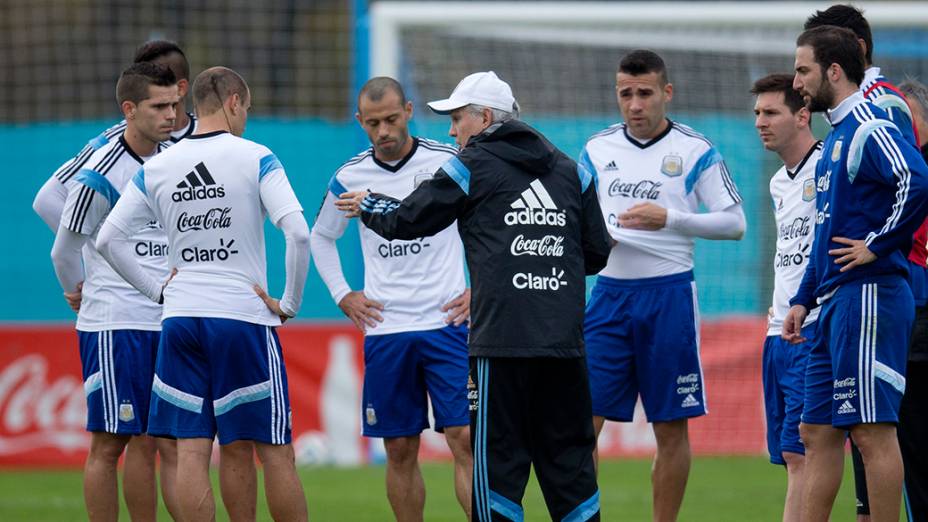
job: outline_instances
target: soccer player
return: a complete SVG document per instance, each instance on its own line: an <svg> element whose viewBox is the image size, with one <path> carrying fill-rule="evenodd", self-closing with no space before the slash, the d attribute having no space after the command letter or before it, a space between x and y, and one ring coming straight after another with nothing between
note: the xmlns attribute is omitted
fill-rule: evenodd
<svg viewBox="0 0 928 522"><path fill-rule="evenodd" d="M522 496L533 464L552 520L599 520L599 498L592 453L595 445L582 337L585 274L595 273L605 265L609 243L599 209L593 173L579 167L534 129L518 120L518 107L510 87L490 71L465 76L448 99L428 103L433 112L451 115L450 133L462 150L402 201L372 192L345 193L337 204L351 216L359 215L366 226L384 238L409 240L441 232L457 220L473 285L471 308L469 398L474 459L472 515L476 521L523 520Z"/></svg>
<svg viewBox="0 0 928 522"><path fill-rule="evenodd" d="M213 67L198 75L192 89L198 120L197 132L147 163L137 174L99 233L97 247L119 274L154 302L164 302L161 343L156 364L148 432L178 439L178 495L183 519L189 522L214 519L215 510L208 470L213 439L217 434L221 446L237 441L253 441L265 471L265 490L271 514L276 520L305 520L307 516L302 487L296 473L291 438L291 422L286 373L275 328L299 310L309 259L309 230L281 163L267 147L241 138L252 98L246 84L236 72L223 67ZM138 268L126 239L139 225L155 219L165 224L170 263L178 272L167 286ZM267 296L264 221L267 215L286 237L286 288L280 301ZM222 494L227 504L245 493L238 483L221 482Z"/></svg>
<svg viewBox="0 0 928 522"><path fill-rule="evenodd" d="M117 462L129 444L123 483L126 503L133 520L155 520L157 499L154 476L155 442L145 437L155 358L159 340L161 307L147 299L118 276L95 249L92 242L100 226L135 173L147 159L160 150L160 143L168 138L174 122L178 93L175 77L169 68L145 61L123 71L116 86L117 99L127 123L120 135L94 152L75 175L67 197L51 255L56 274L70 304L78 313L77 325L88 414L87 430L93 434L84 472L84 493L89 520L116 520L118 513ZM152 278L162 280L169 277L164 233L158 222L147 222L131 230L132 260ZM170 440L157 441L165 461L163 491L167 506L176 514L173 479L175 451Z"/></svg>
<svg viewBox="0 0 928 522"><path fill-rule="evenodd" d="M466 514L470 513L470 485L473 462L470 447L467 383L468 366L466 321L470 303L464 275L463 250L457 228L453 223L433 236L409 241L385 241L361 223L360 232L365 269L364 290L351 291L342 272L335 241L343 235L349 221L333 204L342 193L369 190L403 199L455 155L456 149L421 137L411 137L407 125L413 114L412 103L406 99L402 86L392 78L379 77L369 80L359 92L357 119L373 146L345 163L333 176L323 204L312 230L311 245L317 268L339 308L366 334L362 424L365 437L383 437L387 458L386 475L387 495L397 521L423 520L425 489L417 459L421 431L429 426L427 396L431 398L437 431L443 431L454 459L456 496Z"/></svg>
<svg viewBox="0 0 928 522"><path fill-rule="evenodd" d="M919 144L913 126L910 108L900 90L886 79L872 62L873 44L871 28L862 11L851 5L836 4L823 11L817 11L806 20L804 29L828 25L846 28L854 32L864 55L865 76L859 87L867 100L884 110L889 119L895 123L903 137L917 148ZM909 280L916 306L921 307L928 303L928 272L925 267L928 262L928 220L916 231L908 256L909 264ZM869 513L865 475L860 453L856 445L852 441L852 460L854 468L858 518L858 522L867 522Z"/></svg>
<svg viewBox="0 0 928 522"><path fill-rule="evenodd" d="M86 144L77 155L60 166L38 191L33 203L33 208L53 232L57 231L68 190L68 184L86 163L94 152L124 133L127 122L123 120L109 128ZM163 40L154 40L145 43L136 50L133 63L152 62L169 67L176 77L180 99L179 103L182 110L189 85L189 65L183 52L176 43ZM167 146L191 134L195 127L195 119L192 114L179 110L176 114L172 131L166 141Z"/></svg>
<svg viewBox="0 0 928 522"><path fill-rule="evenodd" d="M815 167L821 155L821 143L813 137L810 126L810 114L801 95L792 86L793 76L788 74L771 74L756 81L751 91L756 97L754 109L755 124L765 148L776 153L785 164L770 179L770 190L775 216L777 239L774 267L775 277L773 299L763 354L763 376L767 426L767 441L771 463L786 466L788 478L783 520L799 522L803 481L804 448L799 437L799 424L802 411L804 382L807 357L814 334L819 308L811 310L802 327L803 343L791 344L781 338L782 324L789 307L788 301L796 292L809 257L815 224Z"/></svg>
<svg viewBox="0 0 928 522"><path fill-rule="evenodd" d="M913 294L906 280L908 264L905 257L913 234L928 213L928 168L918 153L879 107L866 101L858 88L864 77L864 57L852 30L823 25L806 31L797 38L794 87L808 99L810 111L825 111L833 128L824 141L822 157L816 168L817 200L816 229L811 258L783 325L783 336L791 342L802 342L801 327L810 309L821 303L818 332L807 365L805 396L800 433L806 448L806 474L802 504L803 520L827 520L841 481L844 442L848 430L859 448L866 468L870 514L873 521L899 520L903 470L896 432L899 405L905 386L905 362L914 313Z"/></svg>
<svg viewBox="0 0 928 522"><path fill-rule="evenodd" d="M657 449L652 475L654 520L675 521L683 498L691 460L687 431L688 419L707 413L705 387L699 353L699 324L693 269L694 238L740 240L746 226L739 193L719 152L705 136L665 116L674 91L662 58L652 51L636 50L622 57L615 77L618 106L625 121L592 136L582 151L579 163L598 178L601 209L614 242L606 268L600 273L587 308L584 327L596 434L601 432L605 419L629 423L639 394L656 437ZM705 205L709 212L699 213L699 204Z"/></svg>
<svg viewBox="0 0 928 522"><path fill-rule="evenodd" d="M928 418L924 413L924 406L928 399L928 305L916 306L915 323L909 353L906 372L906 388L900 405L898 435L904 467L904 482L908 521L913 522L928 522L928 455L925 451L925 443L928 439ZM928 87L910 78L900 84L899 88L909 101L913 121L919 137L922 156L928 161Z"/></svg>

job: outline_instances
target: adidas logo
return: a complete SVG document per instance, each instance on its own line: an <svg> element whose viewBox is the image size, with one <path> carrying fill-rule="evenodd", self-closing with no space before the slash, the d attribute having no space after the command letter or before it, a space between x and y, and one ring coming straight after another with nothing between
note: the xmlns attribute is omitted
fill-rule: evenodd
<svg viewBox="0 0 928 522"><path fill-rule="evenodd" d="M682 402L680 406L685 408L698 406L700 405L699 401L695 399L695 398L692 394L688 394Z"/></svg>
<svg viewBox="0 0 928 522"><path fill-rule="evenodd" d="M614 160L612 160L605 166L603 170L606 171L616 171L619 169L618 168Z"/></svg>
<svg viewBox="0 0 928 522"><path fill-rule="evenodd" d="M566 223L566 213L559 210L540 180L537 179L530 183L530 187L521 193L520 197L511 204L511 208L516 209L505 214L504 221L507 226L520 225L544 225L564 227Z"/></svg>
<svg viewBox="0 0 928 522"><path fill-rule="evenodd" d="M226 195L222 185L218 186L208 170L201 161L195 166L194 171L188 173L183 180L175 186L180 189L172 193L172 200L175 202L222 198Z"/></svg>
<svg viewBox="0 0 928 522"><path fill-rule="evenodd" d="M845 400L843 404L839 408L837 411L838 414L845 414L856 413L856 410L849 400Z"/></svg>

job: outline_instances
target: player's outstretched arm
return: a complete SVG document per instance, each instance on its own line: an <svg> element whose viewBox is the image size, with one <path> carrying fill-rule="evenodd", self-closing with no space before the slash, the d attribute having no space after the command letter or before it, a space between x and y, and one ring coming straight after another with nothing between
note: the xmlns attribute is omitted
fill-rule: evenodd
<svg viewBox="0 0 928 522"><path fill-rule="evenodd" d="M673 209L667 210L667 217L666 228L677 231L689 236L715 240L739 240L743 238L746 228L746 220L742 206L739 202L721 211L701 213L690 213Z"/></svg>
<svg viewBox="0 0 928 522"><path fill-rule="evenodd" d="M361 201L359 209L361 219L366 226L385 239L411 240L436 234L451 225L457 218L459 209L467 202L469 186L469 172L464 179L457 171L454 179L444 171L453 167L446 165L437 172L433 178L419 185L411 194L401 201L378 194L370 194ZM459 169L465 168L457 158L452 158L449 164L456 161Z"/></svg>

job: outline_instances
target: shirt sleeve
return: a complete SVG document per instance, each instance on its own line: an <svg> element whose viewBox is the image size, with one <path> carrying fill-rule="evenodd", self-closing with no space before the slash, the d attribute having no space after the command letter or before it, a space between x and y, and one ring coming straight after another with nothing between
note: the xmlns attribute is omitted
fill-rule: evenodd
<svg viewBox="0 0 928 522"><path fill-rule="evenodd" d="M859 140L857 134L852 141L849 163L853 164L856 150L860 151L859 167L855 176L865 176L875 182L895 187L895 201L882 227L869 233L865 239L868 248L880 258L898 249L908 249L913 235L921 224L928 210L928 167L918 151L904 139L895 126L890 126L876 125L866 130L862 124L857 133L868 132L861 148L855 148L854 142Z"/></svg>
<svg viewBox="0 0 928 522"><path fill-rule="evenodd" d="M816 307L815 292L818 285L818 279L816 269L816 249L812 247L810 257L796 293L789 301L789 306L802 305L809 311Z"/></svg>
<svg viewBox="0 0 928 522"><path fill-rule="evenodd" d="M333 191L328 190L326 196L318 214L310 236L310 242L316 268L327 287L335 303L339 303L341 299L351 291L343 272L337 247L336 240L343 235L349 220L334 205L336 198Z"/></svg>
<svg viewBox="0 0 928 522"><path fill-rule="evenodd" d="M436 234L451 225L457 218L458 213L466 203L470 188L470 171L458 157L452 157L438 171L433 178L422 183L408 196L402 202L384 195L373 193L368 195L361 204L361 219L369 228L382 237L389 240L411 240Z"/></svg>
<svg viewBox="0 0 928 522"><path fill-rule="evenodd" d="M140 169L140 171L126 187L122 196L106 218L105 224L109 224L117 228L128 236L132 236L151 222L157 220L144 191L144 171Z"/></svg>
<svg viewBox="0 0 928 522"><path fill-rule="evenodd" d="M103 220L119 198L120 194L102 174L89 169L82 169L74 178L74 182L69 189L68 197L65 203L61 218L61 225L74 232L86 235L92 235L96 228Z"/></svg>
<svg viewBox="0 0 928 522"><path fill-rule="evenodd" d="M54 244L51 253L51 257L56 276L62 289L67 293L75 292L79 283L84 279L82 260L82 248L88 237L72 231L61 225L57 231Z"/></svg>
<svg viewBox="0 0 928 522"><path fill-rule="evenodd" d="M581 234L581 245L584 256L585 275L591 275L596 274L606 266L611 248L610 240L604 220L598 197L598 177L585 148L581 154L577 167L581 188L582 223Z"/></svg>
<svg viewBox="0 0 928 522"><path fill-rule="evenodd" d="M274 225L279 227L280 219L291 212L299 212L303 210L290 184L283 167L275 155L270 153L260 159L259 184L260 196L262 204L267 211L270 219Z"/></svg>
<svg viewBox="0 0 928 522"><path fill-rule="evenodd" d="M33 204L33 209L53 232L57 231L66 200L68 196L68 189L58 178L53 175L45 182L36 195Z"/></svg>
<svg viewBox="0 0 928 522"><path fill-rule="evenodd" d="M137 262L132 250L132 245L129 239L133 234L155 218L146 196L134 181L142 176L142 170L129 185L124 194L112 210L100 229L95 247L119 275L154 302L160 302L164 282L154 278Z"/></svg>
<svg viewBox="0 0 928 522"><path fill-rule="evenodd" d="M746 221L741 204L736 204L720 211L701 213L693 213L667 208L667 215L666 228L679 232L685 235L713 240L738 240L743 237L746 227Z"/></svg>
<svg viewBox="0 0 928 522"><path fill-rule="evenodd" d="M740 194L731 176L728 168L720 153L713 147L709 147L699 158L690 170L685 179L685 189L687 194L695 190L698 201L712 212L720 211L742 202Z"/></svg>
<svg viewBox="0 0 928 522"><path fill-rule="evenodd" d="M347 227L349 220L345 218L344 213L338 210L335 206L339 194L346 192L345 188L333 176L318 212L313 227L313 232L321 234L331 239L336 240L342 237Z"/></svg>

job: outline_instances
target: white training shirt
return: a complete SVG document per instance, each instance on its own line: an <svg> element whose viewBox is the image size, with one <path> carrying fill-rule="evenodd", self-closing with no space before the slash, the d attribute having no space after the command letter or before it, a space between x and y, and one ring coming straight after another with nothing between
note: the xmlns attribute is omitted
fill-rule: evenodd
<svg viewBox="0 0 928 522"><path fill-rule="evenodd" d="M82 254L85 274L82 292L82 299L76 327L82 331L97 331L127 329L158 331L161 327L161 306L151 301L119 276L94 247L94 241L101 225L145 161L134 153L121 135L98 148L68 182L69 191L61 217L61 227L92 238L83 245ZM152 220L147 220L128 230L137 262L154 278L164 280L168 274L166 238L160 225Z"/></svg>
<svg viewBox="0 0 928 522"><path fill-rule="evenodd" d="M365 272L363 291L367 297L383 304L383 322L367 330L367 335L380 335L399 332L444 328L446 314L439 309L466 290L463 249L456 222L434 236L409 241L384 239L358 221ZM413 148L407 156L395 165L389 165L376 159L370 149L346 162L331 179L325 199L313 228L313 235L320 234L335 241L343 235L349 220L333 204L341 193L367 190L402 200L422 182L432 177L443 164L457 153L457 149L428 139L414 138ZM337 262L324 258L328 253L314 247L316 264L335 301L339 302L350 290Z"/></svg>
<svg viewBox="0 0 928 522"><path fill-rule="evenodd" d="M280 318L273 314L255 292L255 284L267 290L264 220L267 215L276 226L284 216L302 209L277 158L266 146L221 131L188 137L148 162L134 178L123 197L125 201L109 216L108 222L124 232L153 217L164 224L170 246L169 265L179 271L164 291L164 317L198 317L225 318L272 326L280 325Z"/></svg>
<svg viewBox="0 0 928 522"><path fill-rule="evenodd" d="M39 190L33 202L33 208L54 232L57 228L68 192L68 186L71 180L86 163L94 152L123 134L126 128L126 121L122 120L104 131L86 144L78 154L68 160L59 167ZM196 127L196 119L193 114L187 113L189 120L188 125L181 129L172 132L170 138L162 143L162 148L166 148L193 133Z"/></svg>
<svg viewBox="0 0 928 522"><path fill-rule="evenodd" d="M580 162L597 175L600 204L610 235L618 242L611 250L608 264L599 274L621 279L636 279L670 275L693 269L694 237L669 227L655 231L632 230L620 227L617 217L635 205L650 202L670 210L697 214L701 203L711 212L719 212L741 203L741 198L722 157L709 140L689 127L671 121L666 132L643 144L628 134L624 123L615 125L591 137L581 154Z"/></svg>
<svg viewBox="0 0 928 522"><path fill-rule="evenodd" d="M774 208L777 231L776 253L774 259L774 268L775 280L772 305L773 312L768 319L768 336L781 334L783 322L790 307L789 300L795 295L803 277L811 253L815 226L816 200L815 167L821 155L822 142L818 141L793 171L788 170L785 165L778 170L770 180L769 188ZM818 307L810 311L803 326L811 324L817 320L820 309Z"/></svg>

